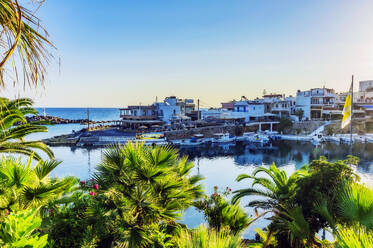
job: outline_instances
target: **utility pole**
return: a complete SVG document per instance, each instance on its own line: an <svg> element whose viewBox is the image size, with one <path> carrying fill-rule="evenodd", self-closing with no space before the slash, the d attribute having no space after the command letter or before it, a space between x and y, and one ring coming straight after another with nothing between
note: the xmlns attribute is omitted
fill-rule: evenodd
<svg viewBox="0 0 373 248"><path fill-rule="evenodd" d="M87 121L88 119L87 126L87 131L89 131L90 125L90 112L88 107L87 110Z"/></svg>
<svg viewBox="0 0 373 248"><path fill-rule="evenodd" d="M197 99L197 120L200 120L200 101L201 100Z"/></svg>

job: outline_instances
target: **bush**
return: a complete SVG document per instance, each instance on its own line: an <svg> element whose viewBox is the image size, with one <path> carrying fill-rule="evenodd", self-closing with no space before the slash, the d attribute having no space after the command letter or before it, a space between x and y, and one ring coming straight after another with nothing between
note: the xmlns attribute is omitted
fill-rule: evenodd
<svg viewBox="0 0 373 248"><path fill-rule="evenodd" d="M242 240L240 236L237 235L235 236L230 235L226 229L222 229L219 231L213 229L211 230L203 226L196 229L191 231L183 230L180 236L176 241L177 247L182 248L215 248L243 248Z"/></svg>
<svg viewBox="0 0 373 248"><path fill-rule="evenodd" d="M10 213L3 221L0 226L0 243L1 247L6 248L22 247L27 248L41 248L46 246L48 242L48 235L39 236L39 234L36 230L40 227L42 220L37 214L37 210L28 210L24 211L19 211L14 213Z"/></svg>
<svg viewBox="0 0 373 248"><path fill-rule="evenodd" d="M221 230L223 228L228 230L235 235L239 233L249 226L251 219L247 215L245 211L239 206L239 201L233 204L233 203L228 202L226 198L232 191L228 186L225 191L219 193L217 186L214 187L214 192L211 196L207 196L202 200L195 203L195 207L204 213L205 217L209 224L209 227L217 230Z"/></svg>

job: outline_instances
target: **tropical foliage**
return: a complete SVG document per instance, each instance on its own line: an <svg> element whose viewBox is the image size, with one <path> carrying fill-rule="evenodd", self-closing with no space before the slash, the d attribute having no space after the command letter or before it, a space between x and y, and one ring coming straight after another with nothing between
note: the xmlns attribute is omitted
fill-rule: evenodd
<svg viewBox="0 0 373 248"><path fill-rule="evenodd" d="M23 84L31 86L40 84L44 82L46 71L45 67L51 57L51 55L48 49L54 46L46 39L48 35L46 31L40 24L40 20L34 15L35 11L27 9L19 4L17 0L0 0L0 23L2 31L0 37L0 42L3 56L0 60L0 86L4 87L7 84L23 80ZM40 4L45 1L34 1ZM18 75L22 75L22 78L18 78Z"/></svg>
<svg viewBox="0 0 373 248"><path fill-rule="evenodd" d="M201 176L189 176L190 171L193 167L192 163L188 162L187 158L180 158L176 150L169 147L160 147L152 148L139 144L129 143L125 146L112 146L104 152L102 161L98 166L93 179L86 182L81 182L81 188L86 192L86 196L79 196L74 203L63 207L56 214L56 223L60 223L52 228L52 237L57 237L58 230L67 230L73 225L90 237L99 246L105 245L110 246L115 245L125 247L166 247L172 243L171 237L176 236L184 226L178 222L183 212L202 196L203 192L200 184ZM70 216L69 210L80 213L74 222L59 222L60 217L66 217L70 220L75 217ZM75 240L75 244L83 244L86 239L82 234ZM88 233L84 230L87 226L91 228ZM69 243L69 247L74 247Z"/></svg>
<svg viewBox="0 0 373 248"><path fill-rule="evenodd" d="M31 248L40 248L45 247L48 243L48 236L47 234L40 236L37 230L40 226L43 220L37 215L37 210L32 210L27 210L19 211L15 213L11 213L4 219L0 225L0 246L4 248L24 247Z"/></svg>
<svg viewBox="0 0 373 248"><path fill-rule="evenodd" d="M214 193L210 196L205 196L204 199L196 202L195 205L198 209L204 213L205 217L209 224L210 228L217 230L225 229L234 235L238 234L248 227L252 221L244 210L239 204L239 200L235 203L229 202L226 198L232 193L232 189L228 187L222 192L219 192L217 185L214 188Z"/></svg>
<svg viewBox="0 0 373 248"><path fill-rule="evenodd" d="M209 229L201 225L199 228L190 231L184 230L181 232L180 236L177 240L177 247L182 248L212 248L210 247L219 248L241 248L245 247L242 242L242 238L238 235L234 236L230 235L228 230L224 229L217 231L213 229Z"/></svg>
<svg viewBox="0 0 373 248"><path fill-rule="evenodd" d="M35 165L31 167L32 155L28 160L26 164L23 164L20 159L16 159L12 157L4 157L0 159L0 220L6 216L9 212L25 210L34 208L38 208L42 213L46 215L48 210L62 198L66 194L71 191L77 182L75 178L68 177L63 179L52 178L49 176L53 169L60 163L54 160L50 161L40 161Z"/></svg>
<svg viewBox="0 0 373 248"><path fill-rule="evenodd" d="M39 150L45 153L50 158L54 157L53 153L50 148L40 141L33 141L25 140L26 137L31 134L41 132L47 132L48 130L46 126L36 122L32 123L27 123L26 115L33 115L38 113L32 106L33 102L31 99L23 98L12 100L5 98L0 98L0 153L4 153L21 154L29 156L33 155L33 158L40 160L41 156L34 150Z"/></svg>
<svg viewBox="0 0 373 248"><path fill-rule="evenodd" d="M256 195L261 196L262 200L254 200L249 202L248 206L253 208L257 211L262 208L262 212L257 216L263 216L268 213L272 214L268 217L271 221L266 232L259 231L261 237L260 242L250 245L254 247L271 247L272 243L279 247L371 247L361 245L368 242L371 237L373 215L373 191L358 183L359 178L353 173L350 165L359 163L357 158L349 156L345 161L329 162L324 158L312 161L309 166L305 166L288 177L285 172L280 170L274 165L269 168L257 168L252 175L240 175L237 180L252 179L252 187L235 191L234 201L246 196ZM316 234L329 227L335 239L334 244L320 239ZM354 235L348 238L351 228L362 235ZM257 176L260 172L264 176ZM354 246L347 242L354 242Z"/></svg>

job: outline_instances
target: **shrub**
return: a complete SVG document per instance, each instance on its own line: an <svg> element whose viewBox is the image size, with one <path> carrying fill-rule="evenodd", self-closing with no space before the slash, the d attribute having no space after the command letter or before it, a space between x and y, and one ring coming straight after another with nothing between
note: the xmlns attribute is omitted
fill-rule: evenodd
<svg viewBox="0 0 373 248"><path fill-rule="evenodd" d="M28 210L24 211L19 211L14 213L10 213L3 221L0 226L0 243L1 247L6 248L22 247L27 248L41 248L46 246L47 244L48 235L39 236L39 234L36 230L40 227L42 220L37 214L37 210Z"/></svg>

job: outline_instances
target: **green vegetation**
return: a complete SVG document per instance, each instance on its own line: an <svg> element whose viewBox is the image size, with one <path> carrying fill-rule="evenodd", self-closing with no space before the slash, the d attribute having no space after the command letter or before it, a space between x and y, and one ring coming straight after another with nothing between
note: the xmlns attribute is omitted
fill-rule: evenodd
<svg viewBox="0 0 373 248"><path fill-rule="evenodd" d="M0 86L4 87L8 84L7 80L12 84L20 80L24 81L24 86L28 85L30 86L37 85L44 82L45 78L46 70L45 66L51 57L48 49L54 46L48 41L46 30L41 27L39 19L34 14L35 12L19 5L18 0L0 0L0 23L2 30L0 37L2 56L0 59ZM41 4L45 1L35 1L35 3ZM18 75L22 75L21 79Z"/></svg>
<svg viewBox="0 0 373 248"><path fill-rule="evenodd" d="M242 243L240 236L233 236L229 235L229 232L224 229L217 231L209 229L201 225L198 229L190 231L184 230L181 232L180 236L177 240L177 247L182 248L208 248L212 247L217 248L241 248L246 247Z"/></svg>
<svg viewBox="0 0 373 248"><path fill-rule="evenodd" d="M210 228L217 230L225 229L235 235L239 234L249 226L253 220L249 218L244 210L239 205L239 201L232 203L225 198L232 193L232 189L228 187L222 192L219 192L217 186L214 187L214 193L210 196L204 196L204 199L196 202L195 205L199 210L203 211Z"/></svg>
<svg viewBox="0 0 373 248"><path fill-rule="evenodd" d="M75 178L51 178L50 174L61 162L54 160L45 160L32 149L44 150L53 159L50 149L37 141L25 142L24 137L34 132L47 130L38 123L26 123L25 115L34 112L28 99L14 100L2 99L0 111L4 141L0 146L8 148L7 153L20 154L27 157L27 161L10 156L3 156L0 161L0 246L5 247L129 247L155 248L170 247L287 247L303 248L320 247L371 247L373 234L373 190L361 184L351 168L359 162L357 158L350 156L344 161L328 162L323 156L289 175L272 164L268 167L258 167L251 175L243 174L237 177L237 181L249 181L249 186L232 192L229 187L220 192L216 186L212 195L205 195L201 183L202 177L189 174L194 165L185 157L180 157L177 150L170 147L147 147L142 144L131 144L107 147L93 177L87 181L79 181ZM209 226L190 229L180 222L183 212L191 207L195 207L204 214ZM263 230L256 228L257 240L242 240L242 233L257 220L262 218L270 220L269 225ZM255 216L250 218L240 204L240 200L249 196L258 196L248 202L247 207L253 208ZM317 235L327 229L333 236L333 241L324 240Z"/></svg>
<svg viewBox="0 0 373 248"><path fill-rule="evenodd" d="M303 120L304 114L304 110L302 109L297 109L295 112L295 114L298 118L299 121Z"/></svg>
<svg viewBox="0 0 373 248"><path fill-rule="evenodd" d="M279 123L277 129L280 133L285 133L289 132L292 128L293 127L293 123L289 117L281 117L279 121Z"/></svg>
<svg viewBox="0 0 373 248"><path fill-rule="evenodd" d="M48 130L46 126L39 125L42 123L28 123L26 119L26 115L31 114L37 114L37 111L32 107L33 101L26 98L22 98L14 100L10 100L6 98L0 98L0 153L14 153L23 154L29 156L33 155L33 158L40 160L41 156L35 152L35 149L42 151L50 158L54 157L53 153L50 148L40 141L26 141L25 138L30 134L41 132L47 132Z"/></svg>
<svg viewBox="0 0 373 248"><path fill-rule="evenodd" d="M48 235L46 234L42 236L35 230L40 227L42 220L41 218L37 216L37 211L33 210L28 210L26 211L19 211L16 213L12 213L7 216L0 225L0 243L1 247L6 248L22 247L39 248L45 247L48 243Z"/></svg>

